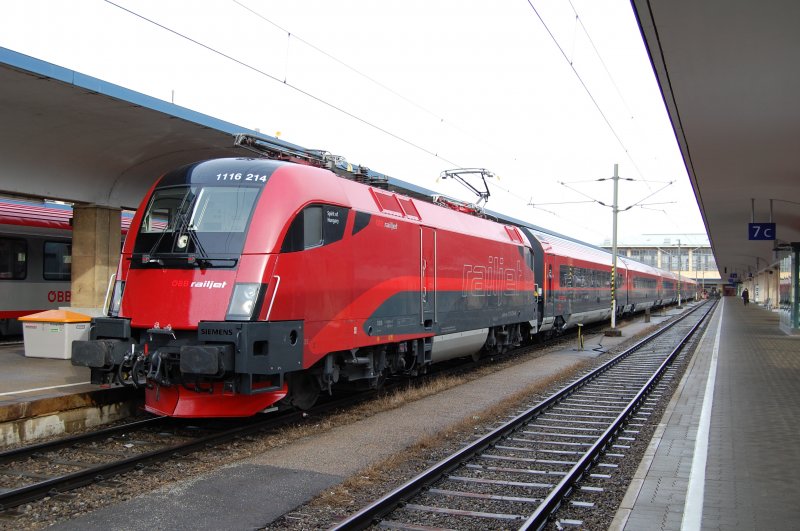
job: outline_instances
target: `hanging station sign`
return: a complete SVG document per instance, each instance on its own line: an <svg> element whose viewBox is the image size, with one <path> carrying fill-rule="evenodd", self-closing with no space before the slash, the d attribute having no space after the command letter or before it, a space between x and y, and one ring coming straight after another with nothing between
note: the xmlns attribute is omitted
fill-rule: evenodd
<svg viewBox="0 0 800 531"><path fill-rule="evenodd" d="M748 223L748 240L774 240L777 238L776 233L776 223Z"/></svg>

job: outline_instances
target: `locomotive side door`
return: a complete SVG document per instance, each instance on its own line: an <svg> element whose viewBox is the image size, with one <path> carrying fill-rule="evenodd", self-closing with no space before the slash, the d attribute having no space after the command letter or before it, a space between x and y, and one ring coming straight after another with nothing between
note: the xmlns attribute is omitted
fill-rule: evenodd
<svg viewBox="0 0 800 531"><path fill-rule="evenodd" d="M552 255L548 260L547 282L547 286L545 298L549 297L550 307L550 312L549 316L553 317L557 315L556 310L556 294L553 287L553 274L554 276L553 267L553 260Z"/></svg>
<svg viewBox="0 0 800 531"><path fill-rule="evenodd" d="M421 324L427 329L431 329L433 324L438 321L437 310L437 235L436 230L429 227L420 227L420 304Z"/></svg>

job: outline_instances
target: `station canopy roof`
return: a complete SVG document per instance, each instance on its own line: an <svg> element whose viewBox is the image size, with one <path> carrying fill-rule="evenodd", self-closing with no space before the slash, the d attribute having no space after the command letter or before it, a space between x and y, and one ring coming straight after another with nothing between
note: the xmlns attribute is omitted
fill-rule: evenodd
<svg viewBox="0 0 800 531"><path fill-rule="evenodd" d="M4 48L0 48L0 112L3 122L0 135L0 193L48 198L106 206L135 208L157 177L170 168L201 159L225 156L244 156L243 150L233 147L233 134L244 131L236 126L186 109Z"/></svg>
<svg viewBox="0 0 800 531"><path fill-rule="evenodd" d="M800 70L800 3L792 0L739 1L717 0L631 0L699 205L720 271L726 281L733 272L742 278L775 262L781 254L773 250L800 241ZM777 240L749 241L748 225L752 216L757 223L770 222L770 199L772 203L772 219L776 224Z"/></svg>
<svg viewBox="0 0 800 531"><path fill-rule="evenodd" d="M0 116L4 125L0 130L0 194L56 199L69 202L135 209L147 191L164 172L188 163L216 157L246 157L254 154L234 145L235 135L245 133L297 151L303 148L222 120L0 47ZM411 194L428 195L432 192L389 177L389 185Z"/></svg>

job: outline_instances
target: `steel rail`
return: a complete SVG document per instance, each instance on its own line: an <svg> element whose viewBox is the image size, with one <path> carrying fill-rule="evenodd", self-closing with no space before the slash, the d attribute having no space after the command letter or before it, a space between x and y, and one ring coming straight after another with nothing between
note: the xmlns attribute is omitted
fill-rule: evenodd
<svg viewBox="0 0 800 531"><path fill-rule="evenodd" d="M610 360L544 400L535 406L520 414L439 462L389 493L333 526L330 531L360 530L365 529L393 511L400 505L417 495L447 474L482 452L532 419L538 416L571 395L615 366L645 345L651 342L674 327L706 305L700 305L693 309L654 333L644 338ZM599 441L589 450L593 457L580 460L585 466L575 465L568 474L570 481L563 480L555 487L563 496L596 458L607 444L607 440L601 444ZM606 432L611 436L617 432L628 415L623 411ZM545 514L549 517L553 506L557 507L561 498L548 496L543 502L549 509ZM644 399L645 394L641 390L631 402L634 406ZM703 320L703 318L680 343L681 348ZM669 364L665 361L657 372L661 375ZM649 389L657 381L651 378L645 386ZM713 304L706 315L714 308ZM531 526L522 526L526 529Z"/></svg>
<svg viewBox="0 0 800 531"><path fill-rule="evenodd" d="M352 406L370 399L375 395L375 389L355 395L347 395L327 401L317 406L311 412L291 411L200 439L140 454L121 460L82 470L0 493L0 511L2 511L49 496L82 487L126 472L135 468L141 468L149 464L166 460L176 454L190 453L205 446L218 444L227 440L276 427L301 420L309 413L321 414L339 408ZM0 464L17 461L29 456L72 446L77 443L100 439L123 432L155 426L173 420L169 417L154 417L117 426L37 444L20 447L0 453ZM402 381L382 386L381 391L386 392L402 388ZM421 384L441 372L447 374L447 370L430 372L426 378L421 378L416 382Z"/></svg>
<svg viewBox="0 0 800 531"><path fill-rule="evenodd" d="M78 443L106 437L134 429L140 429L144 427L157 426L165 421L167 417L152 417L149 418L99 430L57 439L55 440L16 448L0 452L0 464L6 463L14 460L18 460L31 455L63 448L71 446Z"/></svg>
<svg viewBox="0 0 800 531"><path fill-rule="evenodd" d="M634 414L660 380L666 371L680 353L686 344L704 323L706 318L715 309L716 303L712 303L705 313L692 328L688 331L662 363L659 368L650 378L601 436L578 461L567 474L556 486L519 529L523 530L532 529L539 530L543 528L553 513L560 507L561 503L584 474L597 459L620 430L630 416ZM704 306L699 306L685 315L687 317Z"/></svg>
<svg viewBox="0 0 800 531"><path fill-rule="evenodd" d="M185 454L212 445L218 444L237 436L263 428L271 422L275 423L276 418L261 422L264 426L251 425L239 427L219 433L133 456L36 483L0 494L0 511L13 507L94 483L131 470L168 459L177 454Z"/></svg>
<svg viewBox="0 0 800 531"><path fill-rule="evenodd" d="M293 410L239 426L190 441L143 453L116 461L89 468L0 493L0 511L5 510L49 496L58 494L104 480L117 475L155 463L164 461L176 455L184 455L240 437L302 420L309 412ZM315 408L310 412L319 414L365 401L375 395L373 391L331 400ZM158 417L150 421L167 421L170 417ZM96 436L96 432L80 438L90 439ZM102 432L123 431L116 428L110 428ZM12 450L8 453L26 450L30 447ZM69 438L63 446L67 446L73 441ZM148 422L142 422L140 427L147 427ZM34 446L47 446L49 442Z"/></svg>

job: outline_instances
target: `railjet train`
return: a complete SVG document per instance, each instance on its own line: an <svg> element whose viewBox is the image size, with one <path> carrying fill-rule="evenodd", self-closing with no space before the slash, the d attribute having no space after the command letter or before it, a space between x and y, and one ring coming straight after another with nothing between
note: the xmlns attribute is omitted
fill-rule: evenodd
<svg viewBox="0 0 800 531"><path fill-rule="evenodd" d="M249 416L274 406L311 407L321 391L329 392L337 385L376 387L389 374L419 374L438 361L503 350L532 340L535 335L610 317L610 254L567 239L473 215L349 179L305 161L233 158L196 162L165 174L148 192L134 218L124 246L108 317L93 319L90 340L73 342L73 364L91 367L93 383L117 382L144 386L148 412L179 417ZM617 272L619 313L672 302L678 296L674 275L642 265L621 262ZM684 282L685 297L695 291Z"/></svg>

